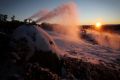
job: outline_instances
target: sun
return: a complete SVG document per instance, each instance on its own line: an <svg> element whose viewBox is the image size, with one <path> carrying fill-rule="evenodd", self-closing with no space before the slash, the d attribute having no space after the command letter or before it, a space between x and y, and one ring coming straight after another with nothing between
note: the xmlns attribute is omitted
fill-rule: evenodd
<svg viewBox="0 0 120 80"><path fill-rule="evenodd" d="M102 27L102 23L100 22L96 22L95 27L98 29Z"/></svg>

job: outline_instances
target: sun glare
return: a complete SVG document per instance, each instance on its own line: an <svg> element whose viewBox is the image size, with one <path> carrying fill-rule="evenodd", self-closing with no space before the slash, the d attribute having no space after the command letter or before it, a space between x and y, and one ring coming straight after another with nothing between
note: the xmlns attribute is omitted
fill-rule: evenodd
<svg viewBox="0 0 120 80"><path fill-rule="evenodd" d="M95 27L99 29L99 27L100 29L102 25L101 22L97 22L95 25Z"/></svg>

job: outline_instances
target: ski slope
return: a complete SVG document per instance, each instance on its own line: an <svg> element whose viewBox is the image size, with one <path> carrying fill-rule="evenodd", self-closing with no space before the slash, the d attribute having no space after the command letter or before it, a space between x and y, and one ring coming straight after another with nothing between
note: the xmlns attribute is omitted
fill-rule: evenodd
<svg viewBox="0 0 120 80"><path fill-rule="evenodd" d="M118 61L120 58L120 50L116 50L111 48L106 47L95 44L94 45L90 43L87 43L83 40L77 41L71 40L64 35L56 33L57 32L47 31L51 36L54 40L58 47L62 50L66 52L65 56L71 57L75 58L82 59L85 61L90 62L94 64L104 63L108 64L110 63L115 65L119 65L116 63L118 63L117 59Z"/></svg>
<svg viewBox="0 0 120 80"><path fill-rule="evenodd" d="M70 57L84 60L84 61L93 63L94 64L98 64L100 63L119 65L120 55L120 51L118 48L117 50L115 49L110 48L96 44L93 44L89 42L84 41L83 39L75 40L69 36L65 35L61 33L59 33L55 31L49 31L45 30L45 31L40 28L41 27L35 26L25 26L27 25L19 27L16 31L15 31L13 35L16 40L20 40L20 39L25 37L28 42L25 44L28 45L30 49L29 53L33 54L35 51L36 50L40 50L47 51L52 50L52 51L57 53L57 55L62 56ZM50 45L52 44L49 42L51 42L55 45Z"/></svg>

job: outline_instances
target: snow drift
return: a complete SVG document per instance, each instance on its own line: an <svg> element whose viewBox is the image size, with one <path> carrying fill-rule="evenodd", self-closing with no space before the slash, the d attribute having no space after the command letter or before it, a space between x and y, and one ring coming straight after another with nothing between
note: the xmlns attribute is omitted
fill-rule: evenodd
<svg viewBox="0 0 120 80"><path fill-rule="evenodd" d="M11 40L11 44L10 42L13 51L13 55L15 56L17 61L23 61L20 63L24 63L29 61L36 62L36 61L44 67L46 67L54 71L59 73L60 67L60 57L62 53L57 47L51 37L43 30L39 27L34 25L22 25L24 26L20 26L14 31L12 36L13 40L12 42Z"/></svg>

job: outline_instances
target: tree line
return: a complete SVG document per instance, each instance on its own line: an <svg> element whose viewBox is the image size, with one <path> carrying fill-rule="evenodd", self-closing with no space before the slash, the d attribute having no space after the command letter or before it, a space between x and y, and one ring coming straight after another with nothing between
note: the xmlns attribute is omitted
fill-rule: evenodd
<svg viewBox="0 0 120 80"><path fill-rule="evenodd" d="M0 22L4 22L8 21L8 15L4 14L0 14ZM11 17L11 21L15 21L15 16L14 15Z"/></svg>

